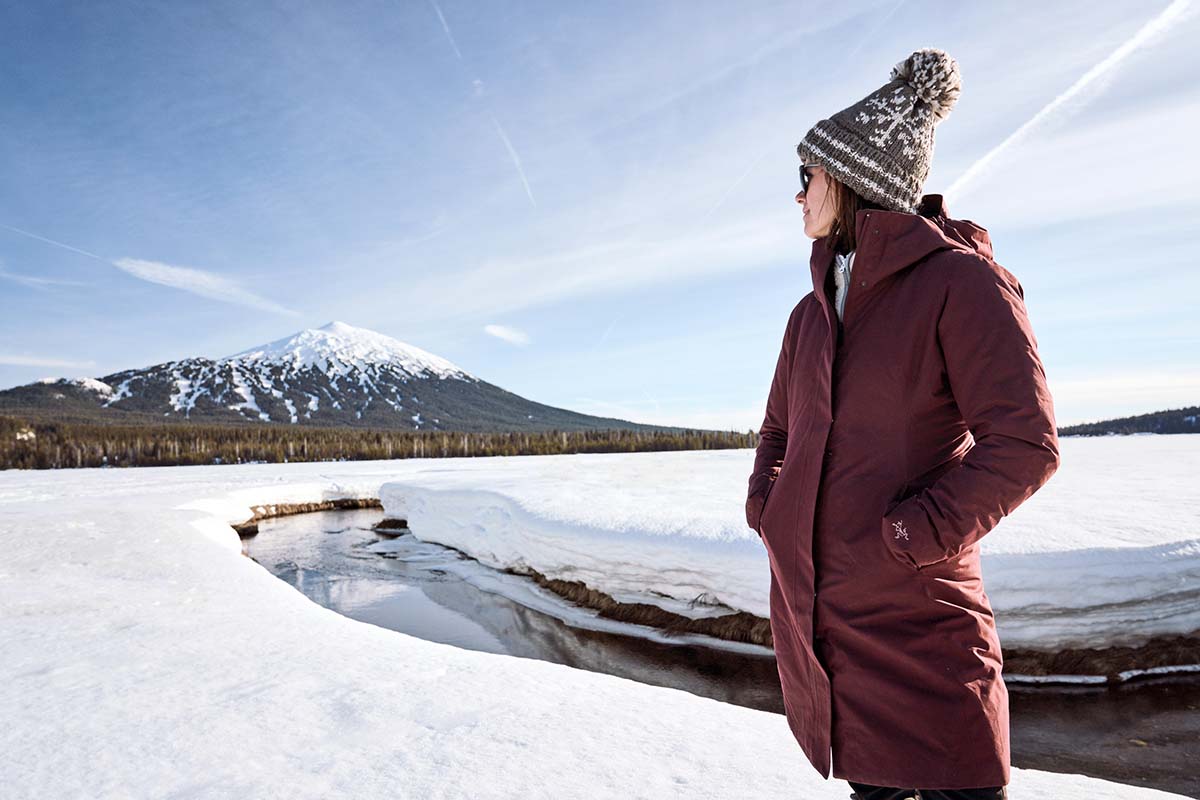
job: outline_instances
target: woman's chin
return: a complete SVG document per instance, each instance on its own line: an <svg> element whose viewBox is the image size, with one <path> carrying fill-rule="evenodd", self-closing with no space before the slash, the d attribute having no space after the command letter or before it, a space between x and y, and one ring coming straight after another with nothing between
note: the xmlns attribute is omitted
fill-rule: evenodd
<svg viewBox="0 0 1200 800"><path fill-rule="evenodd" d="M824 230L820 230L817 225L808 219L804 219L804 232L807 237L814 240L822 238L830 233L831 225L826 225Z"/></svg>

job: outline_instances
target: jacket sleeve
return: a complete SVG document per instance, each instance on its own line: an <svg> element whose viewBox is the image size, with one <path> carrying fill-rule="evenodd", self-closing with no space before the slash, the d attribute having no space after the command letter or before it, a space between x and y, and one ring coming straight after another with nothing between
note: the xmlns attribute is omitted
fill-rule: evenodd
<svg viewBox="0 0 1200 800"><path fill-rule="evenodd" d="M962 461L928 487L904 499L883 516L882 533L893 555L917 569L951 558L980 539L1052 477L1060 462L1052 400L1023 298L1023 289L1015 277L989 260L985 265L963 264L949 285L937 328L950 389L975 442Z"/></svg>
<svg viewBox="0 0 1200 800"><path fill-rule="evenodd" d="M788 424L788 409L787 392L792 354L792 342L793 328L800 304L797 304L788 320L768 396L764 420L759 430L759 438L753 470L748 482L748 494L746 502L746 518L748 526L761 534L760 523L761 512L767 495L782 466L787 446Z"/></svg>

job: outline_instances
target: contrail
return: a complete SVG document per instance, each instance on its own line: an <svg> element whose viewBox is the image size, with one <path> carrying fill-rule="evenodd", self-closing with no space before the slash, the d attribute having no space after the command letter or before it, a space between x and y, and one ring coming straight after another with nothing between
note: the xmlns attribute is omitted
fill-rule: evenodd
<svg viewBox="0 0 1200 800"><path fill-rule="evenodd" d="M451 31L439 5L435 0L430 1L439 19L447 37L459 60L462 60L462 55L455 41Z"/></svg>
<svg viewBox="0 0 1200 800"><path fill-rule="evenodd" d="M79 254L117 268L137 278L220 301L257 308L266 311L294 315L298 313L243 288L224 276L200 270L129 258L112 260L62 242L9 225L0 222L0 228Z"/></svg>
<svg viewBox="0 0 1200 800"><path fill-rule="evenodd" d="M524 186L526 192L532 204L536 207L537 204L522 166L520 158L504 130L493 113L492 118L497 131L509 152L510 156Z"/></svg>
<svg viewBox="0 0 1200 800"><path fill-rule="evenodd" d="M0 227L36 240L94 259L106 263L111 263L109 260L95 254L52 239L47 238L31 232L2 223L0 223Z"/></svg>
<svg viewBox="0 0 1200 800"><path fill-rule="evenodd" d="M593 345L593 349L606 341L615 325L622 315L623 314L619 314L612 319L595 345Z"/></svg>
<svg viewBox="0 0 1200 800"><path fill-rule="evenodd" d="M535 208L537 204L522 166L520 158L506 133L493 113L490 116L499 135L508 151L531 203ZM463 62L463 56L457 45L450 28L439 5L437 0L430 0L448 40L458 59ZM483 82L476 77L472 82L473 87L477 95L481 95Z"/></svg>
<svg viewBox="0 0 1200 800"><path fill-rule="evenodd" d="M962 192L963 188L983 173L1000 153L1022 140L1037 126L1062 106L1099 79L1111 73L1133 52L1149 43L1153 38L1167 32L1172 25L1180 20L1191 4L1191 0L1175 0L1167 8L1148 22L1129 39L1119 46L1108 56L1090 69L1069 88L1055 98L1004 140L970 166L944 193L948 199Z"/></svg>
<svg viewBox="0 0 1200 800"><path fill-rule="evenodd" d="M719 198L699 220L701 222L705 221L709 217L721 206L738 185L748 176L767 154L767 150L763 150L759 155L742 174L723 192Z"/></svg>
<svg viewBox="0 0 1200 800"><path fill-rule="evenodd" d="M623 313L618 313L609 323L601 335L590 347L588 353L589 357L595 353L598 347L606 341L616 324L623 315Z"/></svg>

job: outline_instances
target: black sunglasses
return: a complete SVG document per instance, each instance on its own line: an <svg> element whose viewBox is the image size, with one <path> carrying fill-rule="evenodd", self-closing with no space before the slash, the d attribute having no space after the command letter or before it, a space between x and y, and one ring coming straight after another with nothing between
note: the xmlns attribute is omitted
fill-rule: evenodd
<svg viewBox="0 0 1200 800"><path fill-rule="evenodd" d="M810 182L813 175L808 171L819 165L811 164L801 164L799 168L799 173L802 186L802 191L806 193Z"/></svg>

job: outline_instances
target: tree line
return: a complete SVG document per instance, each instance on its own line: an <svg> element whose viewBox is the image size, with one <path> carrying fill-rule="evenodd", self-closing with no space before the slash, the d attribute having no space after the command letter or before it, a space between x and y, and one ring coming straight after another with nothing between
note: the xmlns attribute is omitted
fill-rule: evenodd
<svg viewBox="0 0 1200 800"><path fill-rule="evenodd" d="M1154 412L1133 416L1088 423L1078 424L1059 428L1058 433L1064 436L1089 436L1124 435L1144 433L1167 434L1190 433L1200 433L1200 407L1185 407Z"/></svg>
<svg viewBox="0 0 1200 800"><path fill-rule="evenodd" d="M28 421L0 414L0 469L56 469L60 468L166 466L241 463L283 463L299 461L339 461L582 453L601 453L752 448L759 444L756 432L679 429L674 431L601 430L572 431L461 433L441 431L401 431L346 428L300 428L271 425L207 425L203 424L123 425Z"/></svg>

